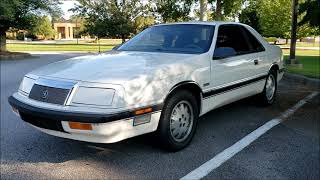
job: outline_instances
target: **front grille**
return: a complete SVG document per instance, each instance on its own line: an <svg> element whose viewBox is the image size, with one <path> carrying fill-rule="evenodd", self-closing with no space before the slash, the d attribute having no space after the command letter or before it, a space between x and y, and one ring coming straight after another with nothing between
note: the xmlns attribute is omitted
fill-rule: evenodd
<svg viewBox="0 0 320 180"><path fill-rule="evenodd" d="M31 124L37 127L43 128L46 129L58 131L63 132L65 132L60 121L48 119L25 113L21 112L19 113L20 115L22 120Z"/></svg>
<svg viewBox="0 0 320 180"><path fill-rule="evenodd" d="M55 104L64 105L70 91L70 89L66 89L51 87L41 85L37 84L34 84L30 92L29 97L30 98L38 101L50 103Z"/></svg>

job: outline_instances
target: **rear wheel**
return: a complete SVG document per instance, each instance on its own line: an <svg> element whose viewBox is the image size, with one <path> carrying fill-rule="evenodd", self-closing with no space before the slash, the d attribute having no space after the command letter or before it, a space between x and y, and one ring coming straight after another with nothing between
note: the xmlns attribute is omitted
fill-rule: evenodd
<svg viewBox="0 0 320 180"><path fill-rule="evenodd" d="M191 141L193 136L194 136L198 118L198 107L196 99L190 92L185 90L181 90L170 96L166 102L162 111L158 129L157 134L160 140L162 147L170 151L177 151L187 146Z"/></svg>
<svg viewBox="0 0 320 180"><path fill-rule="evenodd" d="M275 70L270 70L270 71L267 77L264 89L262 93L259 96L261 104L266 105L271 105L275 101L277 88L277 71Z"/></svg>

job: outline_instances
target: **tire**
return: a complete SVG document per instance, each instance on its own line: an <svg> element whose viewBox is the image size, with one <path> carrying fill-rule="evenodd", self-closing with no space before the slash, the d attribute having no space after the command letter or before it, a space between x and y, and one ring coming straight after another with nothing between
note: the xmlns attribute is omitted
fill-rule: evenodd
<svg viewBox="0 0 320 180"><path fill-rule="evenodd" d="M159 140L161 147L167 150L175 152L180 150L187 146L191 141L195 133L196 128L198 119L199 111L196 99L191 92L184 90L180 90L169 96L164 105L161 115L158 128L156 133Z"/></svg>
<svg viewBox="0 0 320 180"><path fill-rule="evenodd" d="M257 97L259 97L259 101L261 105L266 105L264 106L272 105L274 102L276 98L277 86L277 71L272 69L269 73L267 77L263 92Z"/></svg>

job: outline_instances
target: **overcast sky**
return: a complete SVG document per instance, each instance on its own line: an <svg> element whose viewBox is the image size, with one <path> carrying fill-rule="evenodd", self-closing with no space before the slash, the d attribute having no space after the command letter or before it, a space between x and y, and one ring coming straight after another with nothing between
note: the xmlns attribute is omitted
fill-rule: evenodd
<svg viewBox="0 0 320 180"><path fill-rule="evenodd" d="M77 1L71 0L64 0L60 6L63 12L63 16L65 19L69 19L70 17L73 13L68 11L70 8L73 8L75 3L77 3Z"/></svg>

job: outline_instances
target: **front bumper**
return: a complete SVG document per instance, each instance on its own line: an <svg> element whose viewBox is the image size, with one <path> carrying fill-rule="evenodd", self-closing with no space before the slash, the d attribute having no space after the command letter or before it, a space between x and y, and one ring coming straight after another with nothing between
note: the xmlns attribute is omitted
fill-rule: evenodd
<svg viewBox="0 0 320 180"><path fill-rule="evenodd" d="M48 134L61 137L89 142L106 143L110 143L115 142L132 137L155 131L157 128L160 117L162 105L153 106L150 119L150 122L136 126L134 126L134 120L137 116L133 115L134 110L111 114L103 114L71 112L67 112L36 107L23 102L12 96L8 100L11 106L19 112L21 119L42 131ZM70 129L68 122L70 121L75 122L90 123L92 126L92 130L88 130Z"/></svg>

